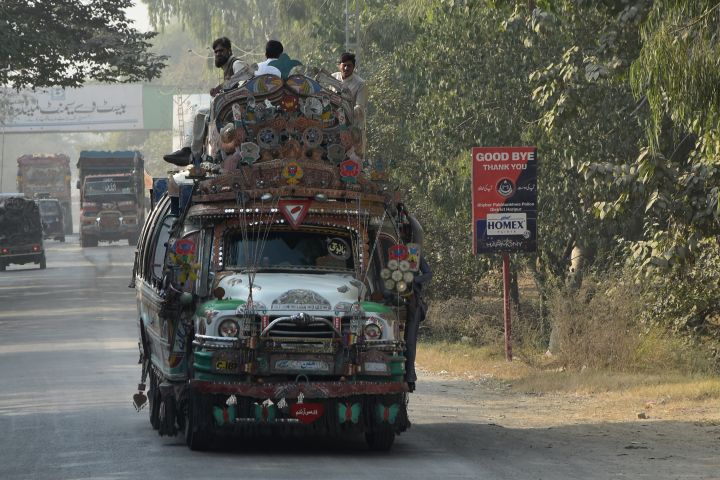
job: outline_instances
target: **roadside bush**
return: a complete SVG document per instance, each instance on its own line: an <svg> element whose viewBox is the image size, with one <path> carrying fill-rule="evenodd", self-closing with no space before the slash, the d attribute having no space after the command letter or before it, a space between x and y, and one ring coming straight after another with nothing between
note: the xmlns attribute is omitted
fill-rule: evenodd
<svg viewBox="0 0 720 480"><path fill-rule="evenodd" d="M720 246L716 239L702 241L694 256L692 264L678 264L667 270L643 272L652 284L652 290L648 291L648 307L642 318L655 329L671 332L673 341L680 344L680 350L687 350L700 359L689 360L686 355L680 363L693 365L708 364L716 373L720 371L720 283L717 278L720 270Z"/></svg>
<svg viewBox="0 0 720 480"><path fill-rule="evenodd" d="M657 297L657 293L652 286L640 282L634 276L622 273L605 277L587 276L580 289L564 288L556 290L550 298L549 307L553 327L552 340L552 352L565 367L572 368L590 368L632 372L666 372L707 373L713 371L714 365L712 356L708 356L708 345L699 338L681 334L655 322L646 321L648 308Z"/></svg>
<svg viewBox="0 0 720 480"><path fill-rule="evenodd" d="M475 344L482 345L501 343L503 338L502 301L495 298L478 298L472 299L454 297L444 300L433 300L430 304L427 318L423 326L423 334L435 340L460 341L464 337Z"/></svg>
<svg viewBox="0 0 720 480"><path fill-rule="evenodd" d="M489 293L472 299L453 297L446 300L434 300L430 305L428 316L422 330L423 335L434 340L455 342L461 341L475 345L495 348L499 351L504 351L504 324L502 292ZM544 352L547 344L547 337L541 329L536 301L525 301L521 299L520 313L514 308L511 313L513 351L524 356Z"/></svg>
<svg viewBox="0 0 720 480"><path fill-rule="evenodd" d="M640 344L640 331L638 323L643 307L643 296L640 288L629 279L619 276L599 280L588 275L579 289L567 287L560 288L551 295L549 301L549 309L553 331L551 343L552 353L557 356L564 365L571 368L580 368L585 367L602 369L623 370L632 369L635 363L637 350Z"/></svg>
<svg viewBox="0 0 720 480"><path fill-rule="evenodd" d="M658 301L657 283L641 280L630 271L617 271L602 275L586 274L581 288L561 287L549 292L547 306L552 335L540 318L539 296L530 286L531 282L521 281L520 311L512 310L512 341L514 357L529 365L543 368L563 366L570 369L589 369L655 374L696 374L717 373L717 359L720 355L717 338L711 336L699 337L689 332L684 334L651 314ZM460 342L468 346L485 347L485 353L504 356L503 300L499 277L489 272L478 285L479 296L472 299L455 297L431 300L427 319L421 329L421 338L435 342ZM550 342L553 356L548 359L542 356L548 348Z"/></svg>

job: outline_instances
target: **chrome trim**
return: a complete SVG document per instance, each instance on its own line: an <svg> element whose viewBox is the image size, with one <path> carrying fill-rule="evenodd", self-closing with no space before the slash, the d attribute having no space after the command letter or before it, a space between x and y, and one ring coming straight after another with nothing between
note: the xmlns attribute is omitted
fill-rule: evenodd
<svg viewBox="0 0 720 480"><path fill-rule="evenodd" d="M283 322L290 322L302 325L309 325L321 323L330 327L335 336L342 337L342 334L335 327L332 321L322 317L316 317L303 312L290 316L279 317L274 320L261 332L260 336L263 337L267 336L274 325Z"/></svg>

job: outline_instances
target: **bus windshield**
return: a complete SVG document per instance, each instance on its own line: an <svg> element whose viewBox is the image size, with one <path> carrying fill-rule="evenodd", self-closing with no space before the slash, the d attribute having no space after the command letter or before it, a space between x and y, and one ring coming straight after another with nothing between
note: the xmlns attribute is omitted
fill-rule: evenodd
<svg viewBox="0 0 720 480"><path fill-rule="evenodd" d="M333 233L310 231L297 231L289 229L278 229L267 232L250 230L244 235L240 232L235 232L226 237L226 248L227 254L225 262L227 268L268 270L299 269L308 270L353 271L354 263L351 239L347 232Z"/></svg>

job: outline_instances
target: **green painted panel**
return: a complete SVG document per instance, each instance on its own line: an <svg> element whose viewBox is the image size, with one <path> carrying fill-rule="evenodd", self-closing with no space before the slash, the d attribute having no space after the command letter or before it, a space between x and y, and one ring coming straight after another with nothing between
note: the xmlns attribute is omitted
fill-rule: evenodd
<svg viewBox="0 0 720 480"><path fill-rule="evenodd" d="M169 87L147 85L143 85L142 93L143 111L143 125L145 130L172 130L173 100L173 96L176 92L175 88Z"/></svg>
<svg viewBox="0 0 720 480"><path fill-rule="evenodd" d="M394 375L405 374L405 357L392 357L389 363L390 371L391 374Z"/></svg>
<svg viewBox="0 0 720 480"><path fill-rule="evenodd" d="M212 357L212 352L194 352L194 363L193 365L196 370L211 371Z"/></svg>
<svg viewBox="0 0 720 480"><path fill-rule="evenodd" d="M392 309L382 304L375 302L365 301L360 303L362 308L365 312L380 313L391 313Z"/></svg>
<svg viewBox="0 0 720 480"><path fill-rule="evenodd" d="M226 311L231 310L235 310L241 305L245 304L246 302L242 300L210 300L200 305L197 310L196 315L201 316L209 310Z"/></svg>

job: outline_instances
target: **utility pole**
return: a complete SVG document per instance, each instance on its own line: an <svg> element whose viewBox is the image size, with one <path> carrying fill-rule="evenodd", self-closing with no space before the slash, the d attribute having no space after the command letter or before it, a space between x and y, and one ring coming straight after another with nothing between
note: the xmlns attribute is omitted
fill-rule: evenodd
<svg viewBox="0 0 720 480"><path fill-rule="evenodd" d="M0 192L4 191L3 190L4 171L5 155L5 126L3 122L2 129L2 146L0 150ZM12 187L9 191L13 191Z"/></svg>
<svg viewBox="0 0 720 480"><path fill-rule="evenodd" d="M355 53L356 57L356 61L360 62L361 52L360 27L359 0L354 0L354 12L351 12L349 4L351 0L345 0L345 47L346 51Z"/></svg>

